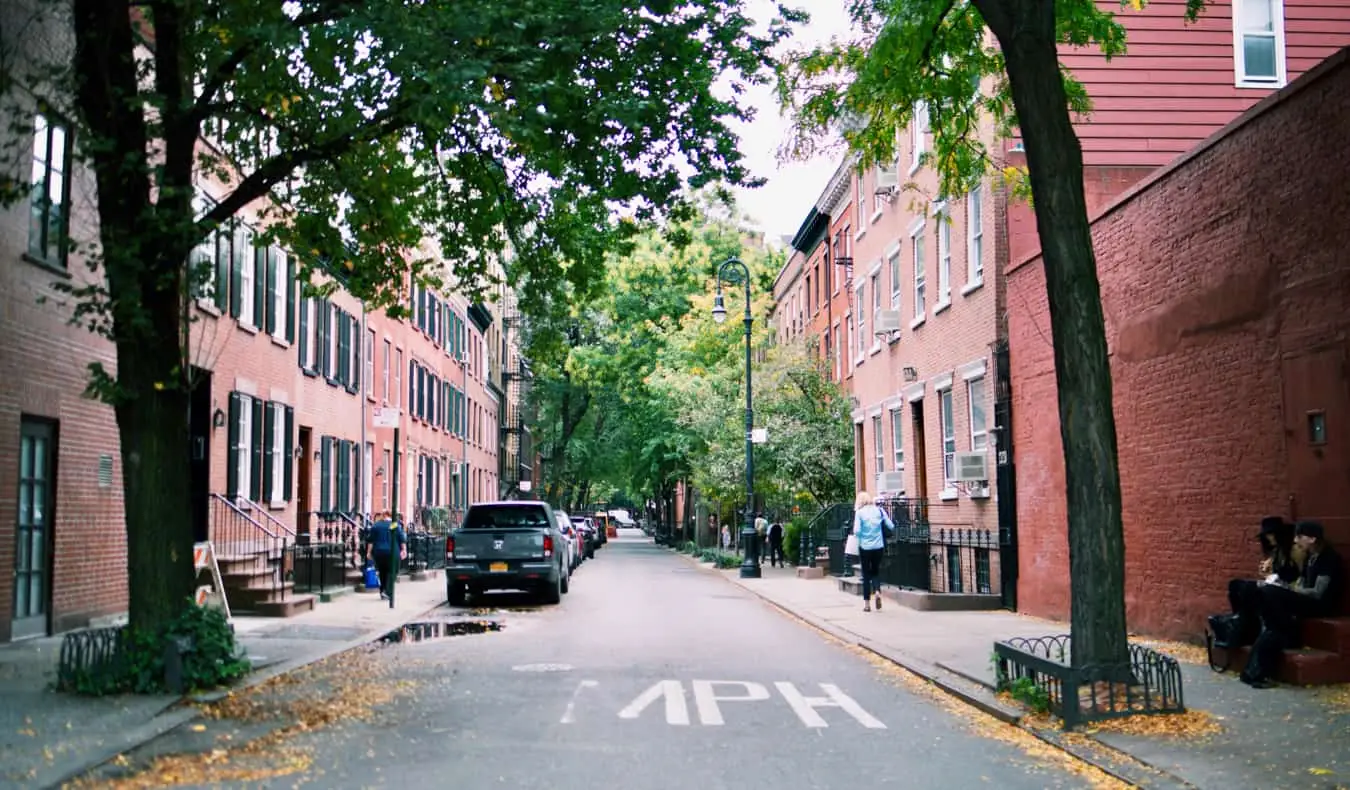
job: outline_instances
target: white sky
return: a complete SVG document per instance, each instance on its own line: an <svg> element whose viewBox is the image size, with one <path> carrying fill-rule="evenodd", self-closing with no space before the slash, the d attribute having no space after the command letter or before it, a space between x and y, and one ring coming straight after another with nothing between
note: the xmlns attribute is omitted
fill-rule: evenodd
<svg viewBox="0 0 1350 790"><path fill-rule="evenodd" d="M732 127L741 135L741 149L752 174L767 179L767 184L757 189L736 189L739 207L767 234L769 241L794 234L825 186L837 165L837 153L827 154L805 162L778 162L776 153L786 137L788 122L779 112L773 85L753 86L744 98L757 110L756 118L748 124L737 124ZM787 5L807 9L812 16L809 24L798 27L789 45L791 49L804 48L847 33L849 24L845 0L787 0ZM765 23L773 16L776 0L750 0L749 6L754 17Z"/></svg>

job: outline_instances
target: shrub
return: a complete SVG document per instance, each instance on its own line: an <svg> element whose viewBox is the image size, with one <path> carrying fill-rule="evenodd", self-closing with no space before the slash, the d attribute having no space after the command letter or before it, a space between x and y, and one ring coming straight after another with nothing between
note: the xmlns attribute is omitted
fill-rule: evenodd
<svg viewBox="0 0 1350 790"><path fill-rule="evenodd" d="M801 542L802 536L807 530L808 522L805 517L799 516L784 524L784 552L791 564L796 565L801 565L805 564L800 556Z"/></svg>

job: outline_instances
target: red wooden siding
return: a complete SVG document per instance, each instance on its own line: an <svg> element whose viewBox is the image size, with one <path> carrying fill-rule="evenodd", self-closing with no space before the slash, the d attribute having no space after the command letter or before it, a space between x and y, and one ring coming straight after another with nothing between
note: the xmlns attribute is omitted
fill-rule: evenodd
<svg viewBox="0 0 1350 790"><path fill-rule="evenodd" d="M1093 112L1076 125L1087 165L1157 167L1168 163L1267 96L1269 88L1235 87L1234 37L1231 0L1213 0L1195 24L1184 23L1185 0L1154 0L1142 11L1122 10L1117 0L1099 0L1101 7L1116 14L1128 30L1128 53L1109 62L1093 48L1063 53L1062 60L1093 97ZM1350 3L1345 0L1284 0L1285 59L1288 80L1293 80L1350 42Z"/></svg>

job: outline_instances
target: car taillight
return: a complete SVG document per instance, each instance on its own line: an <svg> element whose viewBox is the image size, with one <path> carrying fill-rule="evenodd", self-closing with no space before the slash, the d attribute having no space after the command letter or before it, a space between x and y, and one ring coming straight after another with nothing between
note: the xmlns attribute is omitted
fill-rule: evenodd
<svg viewBox="0 0 1350 790"><path fill-rule="evenodd" d="M553 538L550 534L543 537L543 553L545 558L552 558L554 549Z"/></svg>
<svg viewBox="0 0 1350 790"><path fill-rule="evenodd" d="M445 544L445 556L447 560L452 560L454 554L455 546L454 537L447 537Z"/></svg>

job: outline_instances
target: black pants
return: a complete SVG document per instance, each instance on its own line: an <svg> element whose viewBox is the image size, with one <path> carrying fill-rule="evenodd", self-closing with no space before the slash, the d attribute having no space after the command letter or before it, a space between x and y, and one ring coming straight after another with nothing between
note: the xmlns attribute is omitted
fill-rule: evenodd
<svg viewBox="0 0 1350 790"><path fill-rule="evenodd" d="M392 553L388 552L373 552L373 563L378 575L381 594L388 595L389 581L392 572Z"/></svg>
<svg viewBox="0 0 1350 790"><path fill-rule="evenodd" d="M784 562L784 556L782 538L775 540L771 538L770 545L770 553L771 565L783 566Z"/></svg>
<svg viewBox="0 0 1350 790"><path fill-rule="evenodd" d="M1262 602L1261 587L1256 581L1248 579L1232 579L1228 586L1228 597L1232 613L1239 616L1229 644L1234 647L1251 644L1256 638L1260 630Z"/></svg>
<svg viewBox="0 0 1350 790"><path fill-rule="evenodd" d="M1247 680L1268 680L1274 677L1279 666L1284 650L1298 645L1298 624L1301 619L1322 616L1327 608L1321 601L1278 585L1263 585L1258 588L1262 629L1254 644L1245 669L1242 674Z"/></svg>
<svg viewBox="0 0 1350 790"><path fill-rule="evenodd" d="M879 594L881 586L879 576L885 549L860 549L860 560L862 580L862 597L869 599L872 595Z"/></svg>

